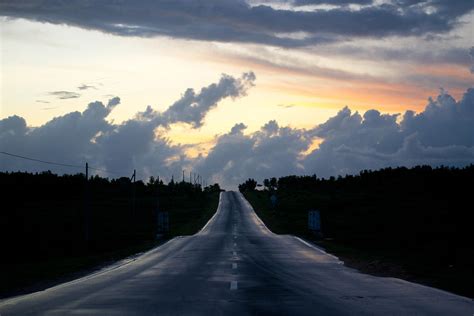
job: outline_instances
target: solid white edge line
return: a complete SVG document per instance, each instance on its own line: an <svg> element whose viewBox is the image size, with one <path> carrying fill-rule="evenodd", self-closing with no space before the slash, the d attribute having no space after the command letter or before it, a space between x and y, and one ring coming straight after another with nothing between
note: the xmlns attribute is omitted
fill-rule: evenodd
<svg viewBox="0 0 474 316"><path fill-rule="evenodd" d="M40 291L35 292L11 297L10 298L0 299L0 306L14 303L23 299L28 296L28 297L32 297L53 289L57 289L66 286L81 282L115 270L123 267L135 261L140 257L144 256L173 241L177 239L183 238L185 236L177 236L162 244L147 251L131 256L133 258L125 258L116 262L97 271L79 278L63 283L58 284ZM219 212L221 207L222 191L219 197L219 202L218 207L215 213L211 218L205 225L196 235L202 232L215 218Z"/></svg>
<svg viewBox="0 0 474 316"><path fill-rule="evenodd" d="M292 236L296 239L307 246L321 253L331 257L339 261L338 263L343 265L343 261L342 261L336 256L329 253L313 244L311 244L304 240L296 236Z"/></svg>
<svg viewBox="0 0 474 316"><path fill-rule="evenodd" d="M223 193L224 192L220 192L219 199L219 201L217 209L215 213L211 218L204 226L204 227L200 229L198 233L196 233L196 235L204 231L210 223L214 221L215 217L217 216L220 211L221 207L221 201Z"/></svg>
<svg viewBox="0 0 474 316"><path fill-rule="evenodd" d="M244 202L247 206L253 213L256 218L265 229L271 234L276 235L276 234L271 231L259 217L255 211L250 203L250 202L247 201L241 192L237 192L239 196Z"/></svg>
<svg viewBox="0 0 474 316"><path fill-rule="evenodd" d="M432 287L431 287L427 285L416 283L406 280L394 277L376 277L379 278L384 278L399 281L397 282L408 284L414 286L425 288L443 293L444 294L448 294L458 299L464 299L468 302L472 302L472 299L467 297L461 296L454 293L449 292L445 290ZM333 255L328 253L322 249L298 237L294 236L292 236L307 246L325 254L338 260L338 264L344 264L344 262L337 257ZM374 275L363 273L356 269L358 272L367 275L373 276Z"/></svg>
<svg viewBox="0 0 474 316"><path fill-rule="evenodd" d="M307 242L296 236L290 235L288 235L295 238L307 246L322 253L331 257L339 261L340 264L343 264L343 261L342 261L337 257L329 253L318 247ZM242 199L253 212L255 216L258 220L263 226L267 230L272 234L277 235L270 230L259 217L254 210L250 203L245 198L242 193L238 192L240 197L242 198Z"/></svg>

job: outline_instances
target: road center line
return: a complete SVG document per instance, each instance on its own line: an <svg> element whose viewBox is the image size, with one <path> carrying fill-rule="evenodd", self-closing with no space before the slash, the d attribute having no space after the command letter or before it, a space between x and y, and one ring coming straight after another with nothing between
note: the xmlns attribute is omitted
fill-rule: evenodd
<svg viewBox="0 0 474 316"><path fill-rule="evenodd" d="M238 282L236 281L231 281L230 288L230 290L237 290L238 288Z"/></svg>

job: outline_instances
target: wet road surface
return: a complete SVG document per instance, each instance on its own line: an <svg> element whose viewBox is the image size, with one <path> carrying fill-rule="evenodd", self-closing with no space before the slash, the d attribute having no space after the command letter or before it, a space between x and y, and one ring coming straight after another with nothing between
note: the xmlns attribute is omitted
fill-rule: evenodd
<svg viewBox="0 0 474 316"><path fill-rule="evenodd" d="M473 300L439 290L393 278L383 278L366 275L346 267L335 257L293 236L277 235L270 232L256 215L248 202L238 192L226 192L221 194L218 212L197 235L176 238L128 262L118 264L98 273L36 293L0 301L0 312L1 316L16 315L464 315L471 316L474 312Z"/></svg>

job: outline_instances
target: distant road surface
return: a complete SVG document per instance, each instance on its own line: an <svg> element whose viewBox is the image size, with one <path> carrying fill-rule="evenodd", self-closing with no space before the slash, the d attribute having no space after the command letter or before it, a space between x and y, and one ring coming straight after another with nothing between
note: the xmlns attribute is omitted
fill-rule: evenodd
<svg viewBox="0 0 474 316"><path fill-rule="evenodd" d="M221 194L218 212L199 233L193 236L175 238L127 263L118 264L101 272L36 293L0 301L0 316L19 315L385 315L474 315L474 304L473 300L428 287L392 278L383 278L366 275L346 267L336 258L292 236L276 235L267 229L241 194L236 192L226 192Z"/></svg>

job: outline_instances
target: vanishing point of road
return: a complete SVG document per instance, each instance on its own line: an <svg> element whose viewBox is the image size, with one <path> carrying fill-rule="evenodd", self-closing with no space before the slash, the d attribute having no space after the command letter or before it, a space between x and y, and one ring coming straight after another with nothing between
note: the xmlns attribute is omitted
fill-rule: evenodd
<svg viewBox="0 0 474 316"><path fill-rule="evenodd" d="M474 312L474 302L470 299L439 290L393 278L384 278L367 275L346 267L335 257L293 236L274 234L267 229L241 194L234 192L221 193L218 210L214 216L200 232L195 235L175 238L160 246L131 260L117 264L97 273L35 293L0 301L0 312L1 316L18 315L462 315L471 316Z"/></svg>

